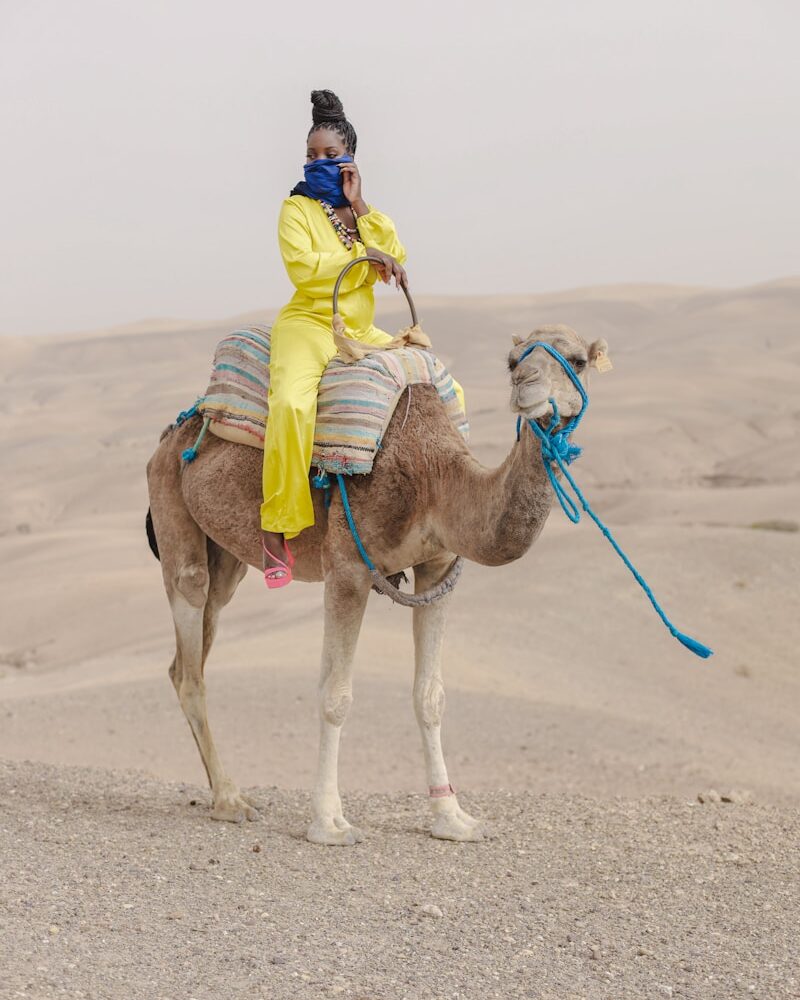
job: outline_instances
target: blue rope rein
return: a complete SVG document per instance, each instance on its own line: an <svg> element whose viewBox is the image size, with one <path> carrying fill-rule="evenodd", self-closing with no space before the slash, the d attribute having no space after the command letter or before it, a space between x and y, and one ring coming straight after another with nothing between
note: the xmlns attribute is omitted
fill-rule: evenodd
<svg viewBox="0 0 800 1000"><path fill-rule="evenodd" d="M370 558L364 546L357 529L350 505L344 477L342 474L337 474L336 477L340 492L344 511L348 526L359 553L363 561L371 572L376 569L375 565Z"/></svg>
<svg viewBox="0 0 800 1000"><path fill-rule="evenodd" d="M641 587L656 612L672 635L687 648L698 656L704 658L710 657L713 651L695 639L679 631L668 618L647 583L617 542L610 530L595 513L567 468L581 453L581 449L567 440L581 419L588 405L588 397L584 388L569 362L549 344L539 341L529 345L520 357L518 364L537 348L543 348L561 365L579 392L582 402L581 410L559 430L560 419L555 399L549 399L554 413L546 431L534 420L527 420L527 424L540 442L543 464L551 485L562 509L572 523L579 523L581 515L578 504L597 526ZM567 491L564 485L556 477L554 464L572 489L577 502ZM522 418L517 419L517 437L519 441Z"/></svg>

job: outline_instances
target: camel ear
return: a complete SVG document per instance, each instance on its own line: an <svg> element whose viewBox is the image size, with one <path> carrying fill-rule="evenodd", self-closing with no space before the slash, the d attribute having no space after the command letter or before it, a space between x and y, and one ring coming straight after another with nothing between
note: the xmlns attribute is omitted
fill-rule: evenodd
<svg viewBox="0 0 800 1000"><path fill-rule="evenodd" d="M613 368L608 352L608 345L606 340L601 338L593 342L589 348L589 365L601 373L605 373L609 371Z"/></svg>
<svg viewBox="0 0 800 1000"><path fill-rule="evenodd" d="M512 340L515 347L525 342L526 338L516 334L512 334Z"/></svg>

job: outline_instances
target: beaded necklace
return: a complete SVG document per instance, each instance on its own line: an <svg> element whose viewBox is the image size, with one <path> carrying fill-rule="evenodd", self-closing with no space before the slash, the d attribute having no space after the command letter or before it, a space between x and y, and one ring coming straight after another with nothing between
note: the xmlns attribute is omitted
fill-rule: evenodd
<svg viewBox="0 0 800 1000"><path fill-rule="evenodd" d="M347 227L341 220L336 213L332 205L324 200L319 199L319 203L325 212L335 231L338 237L347 250L351 250L358 237L358 229Z"/></svg>

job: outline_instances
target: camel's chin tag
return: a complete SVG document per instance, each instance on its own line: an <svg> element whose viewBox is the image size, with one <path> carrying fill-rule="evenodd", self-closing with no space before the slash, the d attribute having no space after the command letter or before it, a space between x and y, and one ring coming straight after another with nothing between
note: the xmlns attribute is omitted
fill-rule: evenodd
<svg viewBox="0 0 800 1000"><path fill-rule="evenodd" d="M599 373L603 374L613 370L613 365L609 357L605 352L601 351L596 356L594 360L594 366Z"/></svg>

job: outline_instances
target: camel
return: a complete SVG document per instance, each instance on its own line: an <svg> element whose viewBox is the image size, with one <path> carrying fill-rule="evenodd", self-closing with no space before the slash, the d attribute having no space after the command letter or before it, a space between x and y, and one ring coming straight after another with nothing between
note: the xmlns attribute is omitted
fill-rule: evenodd
<svg viewBox="0 0 800 1000"><path fill-rule="evenodd" d="M508 360L511 385L511 411L524 417L521 433L504 462L493 470L480 465L450 421L433 387L419 386L396 407L370 475L350 477L348 489L353 514L367 551L385 576L413 567L415 592L421 593L441 581L457 555L486 566L501 566L523 557L538 537L552 508L553 491L545 472L539 443L524 420L549 421L553 398L564 421L580 410L580 395L558 362L540 347L519 361L527 345L541 339L561 353L581 376L606 355L605 340L588 344L568 326L543 326L526 338L516 336ZM258 811L228 775L215 746L207 718L204 672L221 609L230 601L249 566L262 567L259 518L262 452L254 448L209 436L196 462L182 463L181 454L198 436L199 415L167 428L147 467L151 518L150 543L159 559L175 626L176 654L168 671L202 758L211 789L213 819L238 822L258 819ZM337 489L326 511L320 491L315 491L315 524L292 541L296 581L324 582L324 636L319 687L320 743L308 840L317 844L353 846L363 834L344 817L338 784L338 754L341 731L352 702L353 658L372 581L350 534ZM448 776L440 740L445 701L441 657L449 596L412 610L415 657L413 703L422 739L434 838L476 842L485 836L484 824L461 808ZM265 590L264 604L277 598Z"/></svg>

